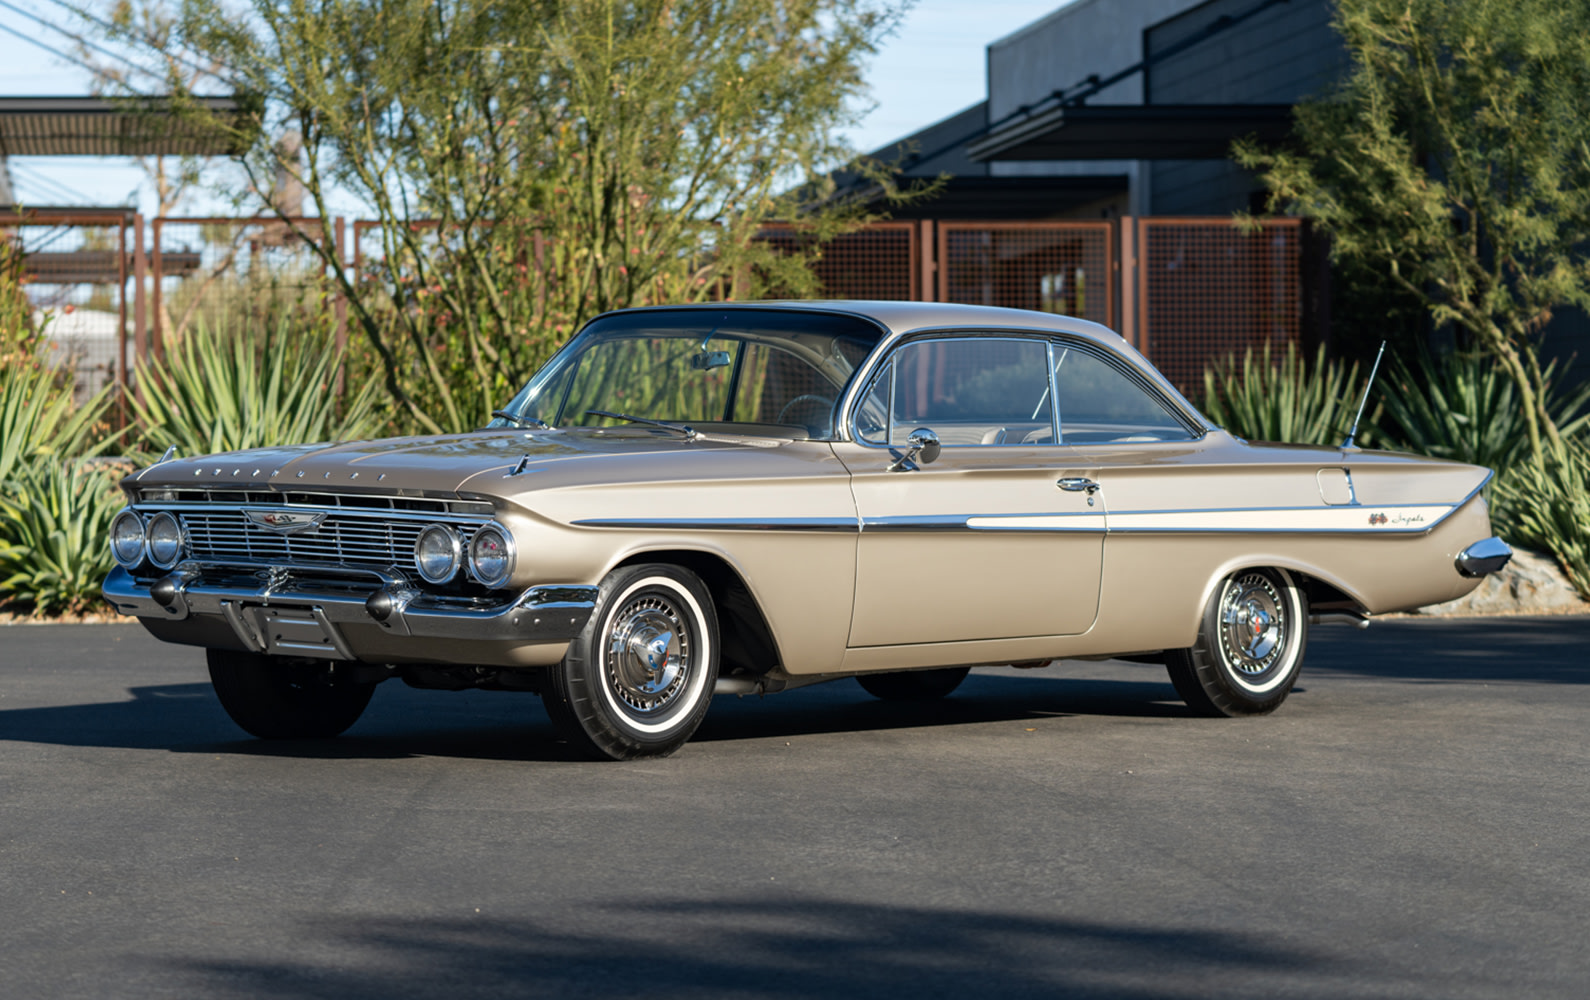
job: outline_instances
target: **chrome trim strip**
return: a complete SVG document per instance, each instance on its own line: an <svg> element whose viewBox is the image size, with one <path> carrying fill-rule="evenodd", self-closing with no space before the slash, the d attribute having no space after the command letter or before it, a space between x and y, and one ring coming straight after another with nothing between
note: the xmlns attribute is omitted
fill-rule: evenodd
<svg viewBox="0 0 1590 1000"><path fill-rule="evenodd" d="M571 522L572 526L585 527L661 530L801 531L850 533L861 530L859 519L852 517L814 517L810 518L788 517L746 518L727 517L723 518L660 518L644 519L622 518L601 518L583 519Z"/></svg>
<svg viewBox="0 0 1590 1000"><path fill-rule="evenodd" d="M1017 532L1095 532L1102 535L1105 531L1104 511L1053 513L983 514L951 516L928 515L867 518L862 521L863 533L886 532L932 532L955 531L980 532L988 531Z"/></svg>

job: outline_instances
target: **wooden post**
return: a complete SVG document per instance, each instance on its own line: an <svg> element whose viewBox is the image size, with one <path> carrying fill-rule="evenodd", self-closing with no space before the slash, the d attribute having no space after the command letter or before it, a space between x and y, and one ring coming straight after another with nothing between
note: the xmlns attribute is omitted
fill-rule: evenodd
<svg viewBox="0 0 1590 1000"><path fill-rule="evenodd" d="M1120 318L1118 331L1127 342L1141 351L1138 303L1138 220L1131 216L1122 216L1119 220L1119 254L1116 283L1120 306L1118 314Z"/></svg>

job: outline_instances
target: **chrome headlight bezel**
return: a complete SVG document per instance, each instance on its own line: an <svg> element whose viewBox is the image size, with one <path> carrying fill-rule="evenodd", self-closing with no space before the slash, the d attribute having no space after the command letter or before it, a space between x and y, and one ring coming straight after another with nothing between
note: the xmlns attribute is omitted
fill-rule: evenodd
<svg viewBox="0 0 1590 1000"><path fill-rule="evenodd" d="M470 541L467 561L471 577L481 585L491 589L501 588L510 580L516 567L517 555L515 543L511 532L500 524L493 522L483 526L476 531ZM489 574L481 570L479 548L483 542L492 538L500 540L503 555L488 557L494 560L501 558L502 565L499 573Z"/></svg>
<svg viewBox="0 0 1590 1000"><path fill-rule="evenodd" d="M181 561L186 545L186 536L180 521L174 514L168 511L161 511L152 516L144 525L145 545L145 557L150 564L159 570L171 570ZM169 554L157 552L156 545L170 546ZM157 532L170 531L170 537L157 539Z"/></svg>
<svg viewBox="0 0 1590 1000"><path fill-rule="evenodd" d="M112 557L117 564L125 569L131 570L142 564L146 557L147 531L143 518L135 511L130 508L123 508L113 519L110 527L109 541ZM118 545L118 527L129 520L137 526L136 541L129 555L124 556L122 547Z"/></svg>
<svg viewBox="0 0 1590 1000"><path fill-rule="evenodd" d="M429 524L421 531L414 545L414 562L416 570L424 581L429 583L439 585L448 583L455 579L464 562L463 546L458 534L454 528L441 524ZM429 570L423 552L427 538L443 538L446 542L447 564L444 572Z"/></svg>

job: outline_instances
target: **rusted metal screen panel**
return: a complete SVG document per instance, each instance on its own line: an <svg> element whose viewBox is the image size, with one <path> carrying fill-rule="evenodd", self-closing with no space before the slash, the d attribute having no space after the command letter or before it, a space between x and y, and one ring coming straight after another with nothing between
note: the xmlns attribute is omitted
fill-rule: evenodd
<svg viewBox="0 0 1590 1000"><path fill-rule="evenodd" d="M296 327L333 321L333 290L320 255L285 222L274 219L172 218L154 220L151 268L154 279L155 330L157 343L180 334L200 322L209 326L247 324L255 328L272 327L286 320ZM321 220L300 218L294 222L313 239L321 240Z"/></svg>
<svg viewBox="0 0 1590 1000"><path fill-rule="evenodd" d="M1206 365L1227 353L1267 342L1279 345L1300 340L1303 325L1302 280L1303 229L1301 219L1266 220L1253 230L1238 229L1229 218L1148 218L1139 221L1138 303L1142 308L1142 342L1146 355L1168 379L1189 394L1200 389Z"/></svg>
<svg viewBox="0 0 1590 1000"><path fill-rule="evenodd" d="M875 300L915 300L920 299L917 226L910 222L881 222L837 237L822 244L814 268L821 286L820 297L835 299ZM811 246L810 238L785 226L769 225L757 237L786 252L791 252Z"/></svg>
<svg viewBox="0 0 1590 1000"><path fill-rule="evenodd" d="M110 383L125 381L128 341L132 332L127 311L133 265L128 239L133 220L132 214L69 214L31 213L0 219L0 238L21 254L20 280L35 326L43 330L42 347L45 362L72 370L74 398L80 403Z"/></svg>
<svg viewBox="0 0 1590 1000"><path fill-rule="evenodd" d="M1006 307L1060 313L1113 326L1113 225L1107 221L1095 222L941 222L938 227L939 297L941 301Z"/></svg>

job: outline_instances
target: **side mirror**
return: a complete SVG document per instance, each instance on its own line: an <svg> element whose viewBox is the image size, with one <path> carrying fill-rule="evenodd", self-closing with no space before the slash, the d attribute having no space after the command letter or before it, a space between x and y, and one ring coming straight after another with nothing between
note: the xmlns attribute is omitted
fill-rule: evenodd
<svg viewBox="0 0 1590 1000"><path fill-rule="evenodd" d="M917 460L923 465L930 464L940 456L941 443L935 432L928 428L917 428L910 433L907 439L908 449L902 454L899 450L891 448L890 453L896 461L888 467L891 472L915 471L919 468Z"/></svg>

